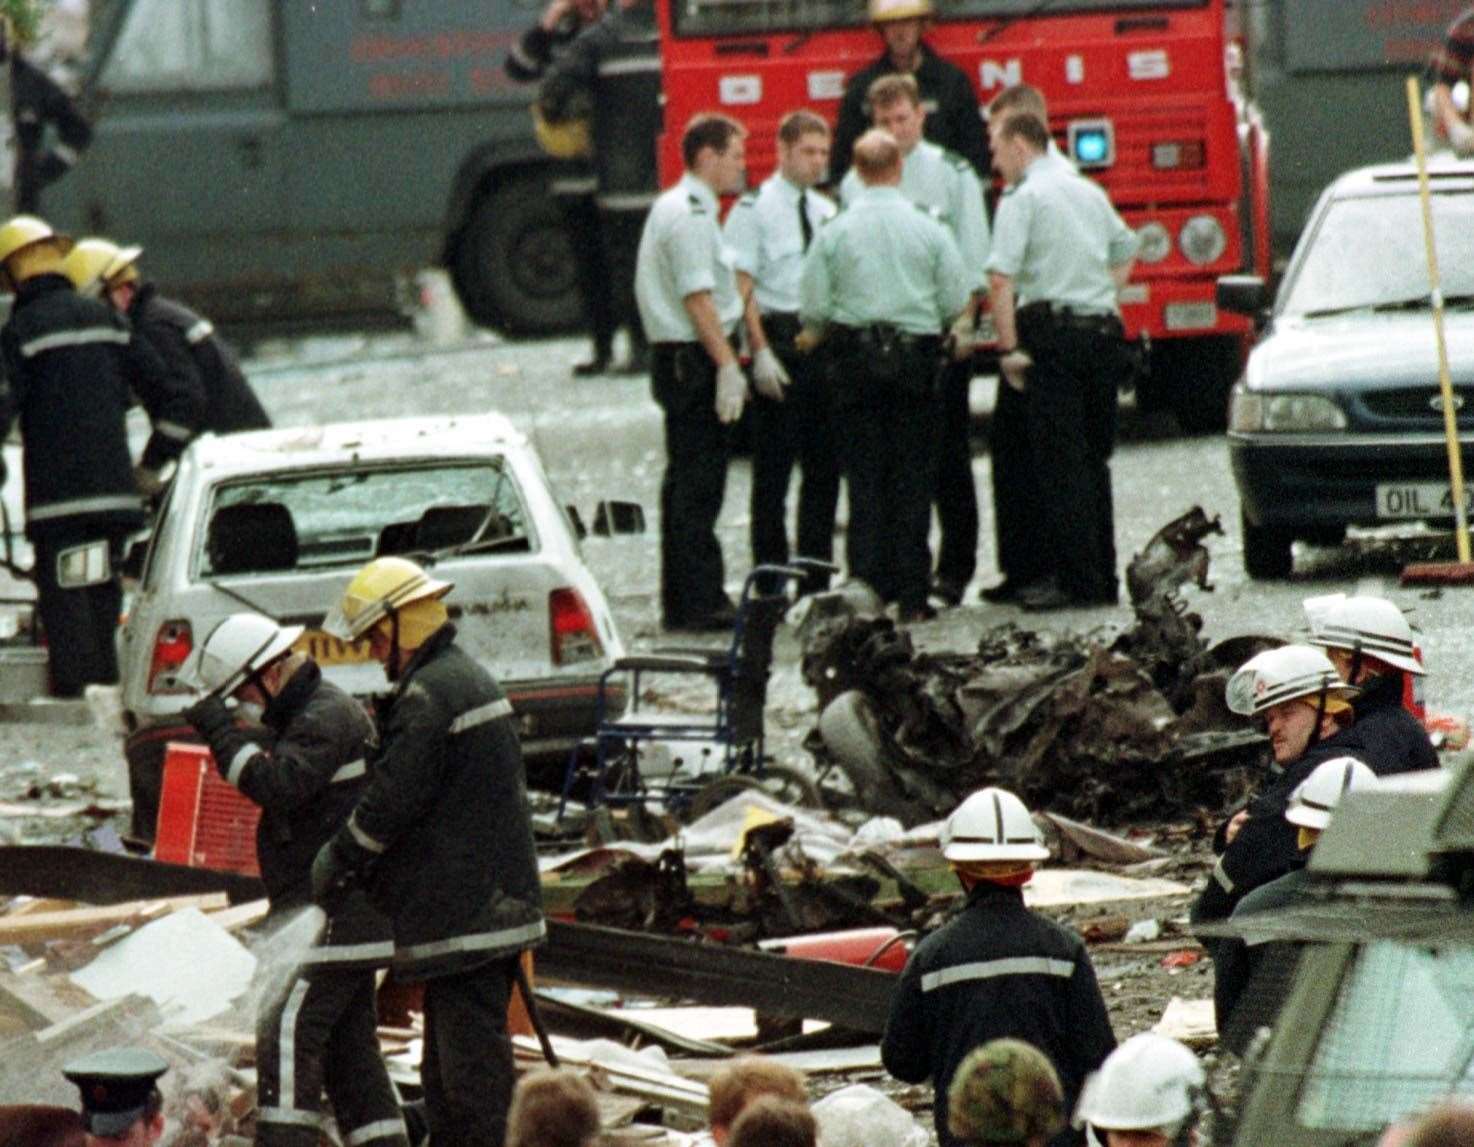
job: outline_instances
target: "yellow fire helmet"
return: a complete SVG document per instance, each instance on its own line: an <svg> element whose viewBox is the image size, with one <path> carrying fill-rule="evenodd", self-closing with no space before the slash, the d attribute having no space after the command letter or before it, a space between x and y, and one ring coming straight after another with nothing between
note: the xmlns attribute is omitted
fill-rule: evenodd
<svg viewBox="0 0 1474 1147"><path fill-rule="evenodd" d="M591 140L588 120L583 117L571 118L565 121L553 122L548 120L539 105L533 104L531 108L535 137L541 150L548 155L556 158L571 159L588 157L592 152Z"/></svg>
<svg viewBox="0 0 1474 1147"><path fill-rule="evenodd" d="M414 602L442 597L453 588L452 583L432 579L417 563L399 557L382 557L369 562L354 577L347 587L341 600L324 621L323 630L344 641L357 641L390 613Z"/></svg>
<svg viewBox="0 0 1474 1147"><path fill-rule="evenodd" d="M47 221L31 215L19 215L13 217L0 227L0 264L25 248L50 239L64 252L70 250L72 243L70 238L55 231Z"/></svg>
<svg viewBox="0 0 1474 1147"><path fill-rule="evenodd" d="M95 298L110 283L124 271L131 268L142 253L142 248L137 246L121 248L110 240L98 237L89 237L78 241L63 261L62 270L79 293Z"/></svg>
<svg viewBox="0 0 1474 1147"><path fill-rule="evenodd" d="M935 7L931 0L868 0L868 12L870 23L877 24L912 19L931 19L935 14Z"/></svg>

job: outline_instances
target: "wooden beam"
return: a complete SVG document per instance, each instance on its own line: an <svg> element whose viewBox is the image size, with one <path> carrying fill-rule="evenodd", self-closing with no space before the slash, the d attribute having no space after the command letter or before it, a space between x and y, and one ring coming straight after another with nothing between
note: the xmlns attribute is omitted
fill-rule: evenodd
<svg viewBox="0 0 1474 1147"><path fill-rule="evenodd" d="M137 919L151 920L184 908L195 908L205 912L225 909L229 902L226 893L205 894L154 900L133 901L102 907L92 907L56 912L0 917L0 944L15 944L67 936L95 928L104 928Z"/></svg>

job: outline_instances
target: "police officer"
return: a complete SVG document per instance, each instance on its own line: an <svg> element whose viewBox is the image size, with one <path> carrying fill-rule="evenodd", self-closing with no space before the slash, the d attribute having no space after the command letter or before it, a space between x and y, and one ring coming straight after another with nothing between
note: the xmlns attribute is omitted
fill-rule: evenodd
<svg viewBox="0 0 1474 1147"><path fill-rule="evenodd" d="M161 1140L165 1129L161 1094L156 1081L169 1070L169 1064L153 1052L134 1048L115 1048L89 1054L64 1066L63 1075L80 1089L81 1111L88 1147L146 1147Z"/></svg>
<svg viewBox="0 0 1474 1147"><path fill-rule="evenodd" d="M826 172L831 134L825 121L810 110L797 110L783 117L777 135L779 167L756 191L741 197L728 215L723 235L734 256L740 290L757 302L749 311L749 339L755 350L753 365L751 543L753 564L783 564L789 560L786 503L789 478L796 462L801 465L802 481L797 520L797 554L827 562L831 557L840 478L829 397L830 380L822 362L794 349L799 330L799 280L802 260L819 228L835 214L833 202L813 189ZM826 588L828 576L818 571L809 573L804 588L811 593ZM767 585L764 592L776 592L779 586Z"/></svg>
<svg viewBox="0 0 1474 1147"><path fill-rule="evenodd" d="M532 106L537 141L546 153L562 160L548 187L558 204L569 235L577 282L592 341L592 357L573 366L573 376L582 377L607 371L611 358L616 322L607 286L609 274L595 196L597 181L589 160L592 150L589 131L590 108L574 108L571 100L563 123L548 123L539 104ZM600 20L606 9L605 0L551 0L538 20L511 46L503 65L508 78L521 85L541 80L557 54L565 50L579 32Z"/></svg>
<svg viewBox="0 0 1474 1147"><path fill-rule="evenodd" d="M67 174L92 140L93 130L72 97L43 70L24 58L21 49L29 43L31 30L12 15L3 16L4 34L0 41L0 61L9 63L10 100L15 142L14 192L16 212L30 214L39 210L41 191ZM54 128L55 142L47 142L47 126Z"/></svg>
<svg viewBox="0 0 1474 1147"><path fill-rule="evenodd" d="M1049 856L1025 804L1005 789L984 788L966 798L947 821L943 833L943 853L968 895L963 911L917 945L897 983L881 1045L882 1062L893 1076L909 1083L933 1082L938 1138L943 1147L958 1143L948 1124L948 1097L956 1071L969 1052L992 1039L1009 1037L1029 1042L1046 1056L1057 1073L1070 1111L1085 1079L1116 1045L1091 961L1079 936L1025 907L1022 891L1038 863Z"/></svg>
<svg viewBox="0 0 1474 1147"><path fill-rule="evenodd" d="M204 414L201 430L221 434L269 428L271 423L229 344L220 337L211 322L182 304L160 294L152 282L142 279L138 268L142 247L121 248L107 239L89 238L79 241L63 262L63 269L79 293L89 297L104 297L119 313L126 316L136 334L148 342L178 378L184 378L204 396Z"/></svg>
<svg viewBox="0 0 1474 1147"><path fill-rule="evenodd" d="M1154 1033L1140 1033L1123 1042L1087 1081L1074 1115L1075 1126L1087 1125L1095 1132L1091 1141L1104 1147L1197 1147L1198 1126L1209 1107L1205 1070L1191 1051L1177 1041Z"/></svg>
<svg viewBox="0 0 1474 1147"><path fill-rule="evenodd" d="M719 196L740 191L745 175L745 129L736 121L721 115L698 115L687 124L681 141L686 174L655 202L639 244L636 291L644 324L652 342L652 391L665 416L666 467L661 486L661 608L666 628L726 630L736 615L724 589L722 552L715 531L725 487L728 448L722 425L740 419L748 386L730 340L745 308L719 225Z"/></svg>
<svg viewBox="0 0 1474 1147"><path fill-rule="evenodd" d="M256 836L257 856L270 903L267 925L285 926L311 904L311 867L319 849L345 822L367 782L367 757L376 739L372 721L359 703L325 679L316 663L293 649L304 628L280 626L259 614L239 613L224 619L207 635L187 672L192 683L207 694L183 712L209 746L221 776L263 809ZM257 1017L256 1061L259 1086L257 1143L263 1147L315 1147L323 1114L322 1095L326 1089L342 1137L356 1144L407 1144L406 1133L377 1042L375 969L387 966L394 951L388 921L372 908L363 889L355 887L335 903L325 933L279 997ZM224 698L260 711L260 726L238 724Z"/></svg>
<svg viewBox="0 0 1474 1147"><path fill-rule="evenodd" d="M0 337L6 384L0 399L0 437L19 417L26 468L27 535L33 543L40 614L48 638L53 694L78 697L88 683L114 683L118 677L114 639L122 593L114 565L126 537L146 523L139 486L155 482L158 469L179 453L195 432L202 413L202 396L169 371L146 341L133 335L126 321L101 302L80 297L60 269L71 242L40 219L19 215L0 228L0 269L15 289L15 303ZM125 418L132 392L143 398L155 428L135 474L129 455Z"/></svg>
<svg viewBox="0 0 1474 1147"><path fill-rule="evenodd" d="M872 83L883 75L894 73L913 75L927 111L926 134L929 139L965 158L980 177L990 174L988 143L982 125L977 98L968 76L962 69L938 56L921 38L935 11L933 0L869 0L868 10L871 23L884 40L885 50L880 57L848 79L840 108L831 163L832 176L837 179L850 168L854 141L872 125L866 102Z"/></svg>
<svg viewBox="0 0 1474 1147"><path fill-rule="evenodd" d="M372 560L353 578L323 628L344 641L366 640L394 688L381 711L381 747L370 764L368 785L346 823L321 849L311 871L314 900L330 904L350 880L366 880L372 901L393 921L395 979L423 983L425 1031L421 1073L431 1140L438 1147L501 1147L514 1079L512 1048L505 1026L520 953L539 944L546 933L521 753L509 700L482 666L458 646L443 598L453 588L406 559L387 557Z"/></svg>
<svg viewBox="0 0 1474 1147"><path fill-rule="evenodd" d="M1453 89L1460 84L1474 85L1474 6L1463 11L1448 28L1442 45L1429 62L1428 75L1433 85L1431 89L1435 127L1459 156L1474 155L1474 127L1470 124L1468 111L1460 111L1454 100Z"/></svg>
<svg viewBox="0 0 1474 1147"><path fill-rule="evenodd" d="M617 6L575 38L565 54L553 63L541 87L539 105L550 120L566 119L570 106L582 97L592 106L593 163L597 181L596 195L610 277L608 286L616 319L629 329L631 350L628 373L642 373L647 367L646 334L634 294L637 251L644 222L659 189L655 146L661 130L660 56L653 0L618 0Z"/></svg>
<svg viewBox="0 0 1474 1147"><path fill-rule="evenodd" d="M820 232L803 266L800 315L806 327L828 331L828 351L834 356L836 417L843 425L842 460L849 493L848 561L851 575L867 582L884 600L896 602L902 621L920 621L933 614L927 603L930 565L927 538L934 477L935 385L942 363L942 331L968 305L970 294L958 248L945 228L901 194L902 154L895 138L875 128L855 146L855 168L864 187L837 218Z"/></svg>
<svg viewBox="0 0 1474 1147"><path fill-rule="evenodd" d="M978 309L985 292L989 236L982 186L972 168L961 157L922 137L926 115L915 78L907 73L881 76L870 87L868 102L876 126L893 134L904 155L901 192L944 224L955 238L973 297L954 323L951 335L956 349L939 382L934 500L940 529L940 544L931 590L932 599L944 607L958 606L975 571L979 523L976 488L971 467L969 390L972 376L972 349ZM846 175L840 189L848 201L860 188L854 171Z"/></svg>
<svg viewBox="0 0 1474 1147"><path fill-rule="evenodd" d="M1041 1147L1066 1125L1063 1091L1057 1073L1043 1053L1026 1041L996 1038L969 1053L956 1071L948 1095L948 1126L955 1140L969 1147L1012 1145L1019 1147Z"/></svg>
<svg viewBox="0 0 1474 1147"><path fill-rule="evenodd" d="M1129 277L1137 242L1098 185L1045 159L1050 139L1047 125L1034 115L1018 113L989 124L995 166L1009 185L998 205L988 269L1003 381L1023 393L1037 489L1049 491L1051 510L1038 521L1048 540L1053 575L1020 593L1019 602L1030 610L1114 603L1118 595L1109 458L1114 444L1118 390L1128 366L1116 295Z"/></svg>

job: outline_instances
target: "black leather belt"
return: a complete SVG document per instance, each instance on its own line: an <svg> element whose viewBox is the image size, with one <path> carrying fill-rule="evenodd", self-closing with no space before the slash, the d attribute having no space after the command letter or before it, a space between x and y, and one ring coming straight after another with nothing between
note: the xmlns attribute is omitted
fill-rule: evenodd
<svg viewBox="0 0 1474 1147"><path fill-rule="evenodd" d="M919 334L903 331L891 324L873 324L863 327L855 327L837 324L834 328L833 337L837 345L892 348L904 351L931 351L939 349L941 342L940 334Z"/></svg>
<svg viewBox="0 0 1474 1147"><path fill-rule="evenodd" d="M1081 331L1107 336L1120 336L1124 330L1121 320L1116 315L1106 312L1092 312L1077 310L1070 307L1041 302L1027 305L1018 310L1018 319L1025 322L1046 322L1058 328Z"/></svg>

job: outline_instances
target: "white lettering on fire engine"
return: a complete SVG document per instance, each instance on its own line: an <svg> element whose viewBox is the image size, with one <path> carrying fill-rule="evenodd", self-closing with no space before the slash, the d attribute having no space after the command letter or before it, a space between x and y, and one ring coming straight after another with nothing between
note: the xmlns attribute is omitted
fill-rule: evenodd
<svg viewBox="0 0 1474 1147"><path fill-rule="evenodd" d="M1065 65L1065 73L1067 82L1073 85L1083 84L1085 77L1085 65L1083 57L1079 55L1071 55L1066 58Z"/></svg>
<svg viewBox="0 0 1474 1147"><path fill-rule="evenodd" d="M1015 58L1001 62L990 60L983 60L979 65L979 77L982 90L987 91L996 88L1005 88L1015 86L1022 83L1022 74L1021 61Z"/></svg>
<svg viewBox="0 0 1474 1147"><path fill-rule="evenodd" d="M807 92L809 100L836 100L844 98L845 72L837 70L832 71L816 71L807 73Z"/></svg>
<svg viewBox="0 0 1474 1147"><path fill-rule="evenodd" d="M722 76L719 81L719 100L724 105L751 105L759 103L762 97L762 80L760 75Z"/></svg>
<svg viewBox="0 0 1474 1147"><path fill-rule="evenodd" d="M1167 51L1163 49L1133 52L1127 56L1128 73L1131 80L1155 80L1168 78L1170 74L1170 63Z"/></svg>

